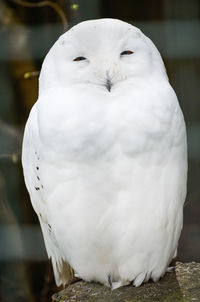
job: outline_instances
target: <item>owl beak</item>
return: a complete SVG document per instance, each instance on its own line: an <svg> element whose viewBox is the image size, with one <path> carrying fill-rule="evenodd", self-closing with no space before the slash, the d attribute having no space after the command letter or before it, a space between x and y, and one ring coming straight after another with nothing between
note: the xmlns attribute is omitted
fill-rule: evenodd
<svg viewBox="0 0 200 302"><path fill-rule="evenodd" d="M106 74L106 84L105 85L108 91L110 92L111 90L112 84L109 73L107 71Z"/></svg>
<svg viewBox="0 0 200 302"><path fill-rule="evenodd" d="M111 90L112 84L110 79L107 79L106 81L106 85L105 85L108 91L110 92Z"/></svg>

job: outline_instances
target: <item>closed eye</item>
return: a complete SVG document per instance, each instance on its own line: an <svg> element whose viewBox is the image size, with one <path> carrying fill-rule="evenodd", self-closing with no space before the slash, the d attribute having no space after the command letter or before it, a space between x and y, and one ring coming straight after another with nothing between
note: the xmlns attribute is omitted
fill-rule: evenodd
<svg viewBox="0 0 200 302"><path fill-rule="evenodd" d="M72 61L78 61L87 60L85 59L87 58L83 57L79 56L81 57L77 57Z"/></svg>
<svg viewBox="0 0 200 302"><path fill-rule="evenodd" d="M133 52L129 50L126 50L120 53L122 54L119 55L124 56L125 55L129 55L133 54Z"/></svg>

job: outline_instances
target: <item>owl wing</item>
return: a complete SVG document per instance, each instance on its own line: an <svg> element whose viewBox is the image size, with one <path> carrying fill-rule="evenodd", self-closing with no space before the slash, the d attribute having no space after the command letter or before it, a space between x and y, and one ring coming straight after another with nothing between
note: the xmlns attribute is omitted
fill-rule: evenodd
<svg viewBox="0 0 200 302"><path fill-rule="evenodd" d="M49 217L48 209L44 196L43 186L38 182L39 178L37 168L38 163L36 163L37 159L37 151L35 151L38 147L39 140L38 135L37 107L37 102L33 107L26 125L24 135L22 151L22 163L24 174L25 183L28 190L33 207L38 216L41 227L48 256L51 259L56 283L57 286L69 284L75 280L73 270L67 262L63 258L60 251L59 246L51 228L51 223Z"/></svg>
<svg viewBox="0 0 200 302"><path fill-rule="evenodd" d="M52 232L51 231L50 224L47 223L49 222L44 222L39 216L39 219L44 239L46 250L47 250L48 258L50 258L52 263L54 275L57 287L58 286L62 285L64 286L71 283L72 282L76 279L74 276L74 272L73 270L67 262L63 260L62 256L61 256L57 242Z"/></svg>

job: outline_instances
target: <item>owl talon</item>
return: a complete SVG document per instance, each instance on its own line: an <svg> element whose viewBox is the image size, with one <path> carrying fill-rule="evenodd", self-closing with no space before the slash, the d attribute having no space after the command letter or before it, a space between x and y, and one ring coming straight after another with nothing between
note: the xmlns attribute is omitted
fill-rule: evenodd
<svg viewBox="0 0 200 302"><path fill-rule="evenodd" d="M122 286L123 286L123 282L119 281L115 282L112 283L112 288L110 289L114 290Z"/></svg>
<svg viewBox="0 0 200 302"><path fill-rule="evenodd" d="M110 273L108 276L108 282L111 289L112 289L112 279Z"/></svg>

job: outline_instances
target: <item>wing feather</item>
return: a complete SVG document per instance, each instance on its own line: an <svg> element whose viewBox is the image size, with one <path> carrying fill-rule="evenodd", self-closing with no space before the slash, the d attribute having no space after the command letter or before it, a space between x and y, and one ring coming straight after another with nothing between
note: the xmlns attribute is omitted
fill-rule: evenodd
<svg viewBox="0 0 200 302"><path fill-rule="evenodd" d="M70 266L63 258L60 251L59 246L51 228L48 216L48 207L45 199L44 199L40 189L41 189L38 185L38 177L36 172L35 155L36 151L35 151L37 143L39 140L38 134L37 107L37 102L33 107L30 114L28 121L25 128L22 151L22 162L24 174L25 181L30 197L33 207L38 216L41 227L48 256L51 260L53 268L54 274L55 279L57 286L63 285L64 286L70 283L74 280L74 272Z"/></svg>

